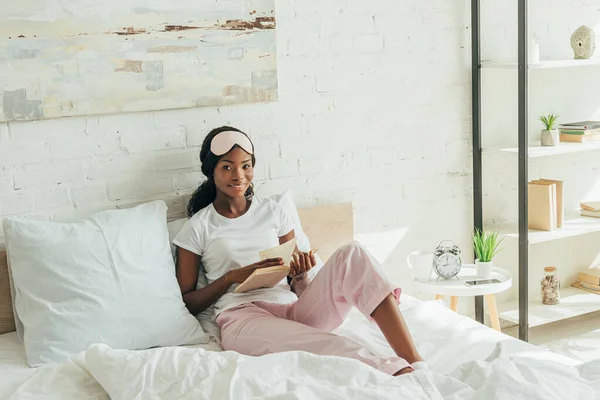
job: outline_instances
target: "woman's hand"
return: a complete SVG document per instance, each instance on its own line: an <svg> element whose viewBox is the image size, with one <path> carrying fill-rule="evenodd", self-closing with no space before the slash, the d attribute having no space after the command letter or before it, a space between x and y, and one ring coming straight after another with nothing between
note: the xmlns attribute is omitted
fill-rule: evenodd
<svg viewBox="0 0 600 400"><path fill-rule="evenodd" d="M240 284L242 283L257 269L283 265L283 261L282 258L270 258L241 268L230 270L226 274L227 281L231 284L237 283Z"/></svg>
<svg viewBox="0 0 600 400"><path fill-rule="evenodd" d="M294 252L290 264L290 272L289 276L296 280L300 280L306 277L306 273L316 265L316 260L314 255L312 251L310 253L302 252Z"/></svg>

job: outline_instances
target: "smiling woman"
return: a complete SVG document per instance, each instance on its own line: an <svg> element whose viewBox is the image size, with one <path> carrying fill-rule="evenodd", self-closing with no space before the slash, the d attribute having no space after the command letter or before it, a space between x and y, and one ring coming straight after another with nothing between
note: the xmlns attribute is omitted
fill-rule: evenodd
<svg viewBox="0 0 600 400"><path fill-rule="evenodd" d="M216 200L218 188L226 195L222 200L235 199L245 211L247 202L251 201L253 194L253 168L256 162L253 145L247 135L236 128L224 126L212 130L205 138L200 153L201 169L207 180L199 186L192 196L187 209L187 213L190 218L200 210L208 206ZM240 192L245 193L243 198L239 197ZM224 212L231 214L231 209Z"/></svg>
<svg viewBox="0 0 600 400"><path fill-rule="evenodd" d="M392 375L406 373L423 364L398 307L401 289L390 283L373 256L357 241L341 246L328 260L312 281L307 272L317 264L312 251L302 252L295 247L288 276L272 287L256 289L235 294L236 287L244 282L255 270L284 264L281 258L260 259L259 253L295 239L294 224L281 205L272 199L255 196L252 183L255 163L254 146L246 134L235 128L224 126L211 131L204 140L200 154L202 172L208 177L194 193L188 206L189 219L173 241L177 248L176 274L186 308L195 315L214 305L216 322L221 329L222 345L224 349L255 356L292 350L354 358ZM397 356L393 357L379 356L352 339L329 333L342 323L352 307L356 307L368 318L380 327ZM198 281L201 268L208 284Z"/></svg>

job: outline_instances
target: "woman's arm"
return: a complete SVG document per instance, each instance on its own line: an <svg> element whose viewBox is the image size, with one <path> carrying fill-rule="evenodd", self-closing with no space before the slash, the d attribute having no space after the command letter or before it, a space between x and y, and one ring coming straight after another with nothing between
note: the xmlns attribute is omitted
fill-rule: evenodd
<svg viewBox="0 0 600 400"><path fill-rule="evenodd" d="M193 315L200 313L208 308L224 295L233 283L227 274L226 274L203 288L196 290L197 283L200 265L200 256L183 248L177 247L177 259L176 276L180 287L184 302L190 313Z"/></svg>
<svg viewBox="0 0 600 400"><path fill-rule="evenodd" d="M226 293L233 283L243 283L256 269L270 267L284 264L281 258L270 258L242 268L231 270L203 288L196 290L197 283L200 265L200 256L183 248L177 247L177 258L176 275L183 298L184 303L191 314L195 315L207 309Z"/></svg>
<svg viewBox="0 0 600 400"><path fill-rule="evenodd" d="M313 254L300 252L297 245L294 250L293 259L291 263L291 270L289 279L288 277L288 282L295 294L296 293L299 298L301 295L311 282L306 272L316 265L316 260ZM295 236L294 229L287 234L279 238L280 245L292 240Z"/></svg>

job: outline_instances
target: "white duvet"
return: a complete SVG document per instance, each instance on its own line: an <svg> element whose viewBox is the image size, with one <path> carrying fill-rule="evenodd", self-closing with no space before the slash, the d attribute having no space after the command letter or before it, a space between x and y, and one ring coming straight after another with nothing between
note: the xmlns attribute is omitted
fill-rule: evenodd
<svg viewBox="0 0 600 400"><path fill-rule="evenodd" d="M0 394L12 399L56 398L65 400L76 399L244 399L504 399L512 400L523 399L600 399L600 360L576 366L571 361L500 334L452 312L436 302L427 302L405 311L405 317L421 353L432 368L397 377L391 377L354 360L314 355L302 352L279 353L261 357L248 357L232 352L213 351L201 348L168 347L139 351L117 350L101 344L94 345L61 365L33 370L21 370L24 380L14 376L8 381L0 368ZM359 314L354 313L337 332L363 341L377 352L389 352L382 335Z"/></svg>

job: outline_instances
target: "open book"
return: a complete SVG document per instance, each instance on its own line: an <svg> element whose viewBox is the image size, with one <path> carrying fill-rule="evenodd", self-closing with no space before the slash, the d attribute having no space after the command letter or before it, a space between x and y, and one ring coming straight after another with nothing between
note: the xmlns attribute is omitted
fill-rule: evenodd
<svg viewBox="0 0 600 400"><path fill-rule="evenodd" d="M234 293L243 293L254 289L263 288L270 288L274 286L286 277L290 271L290 264L296 244L296 238L293 239L279 246L259 252L260 260L281 257L284 265L257 269L242 283L235 288Z"/></svg>

